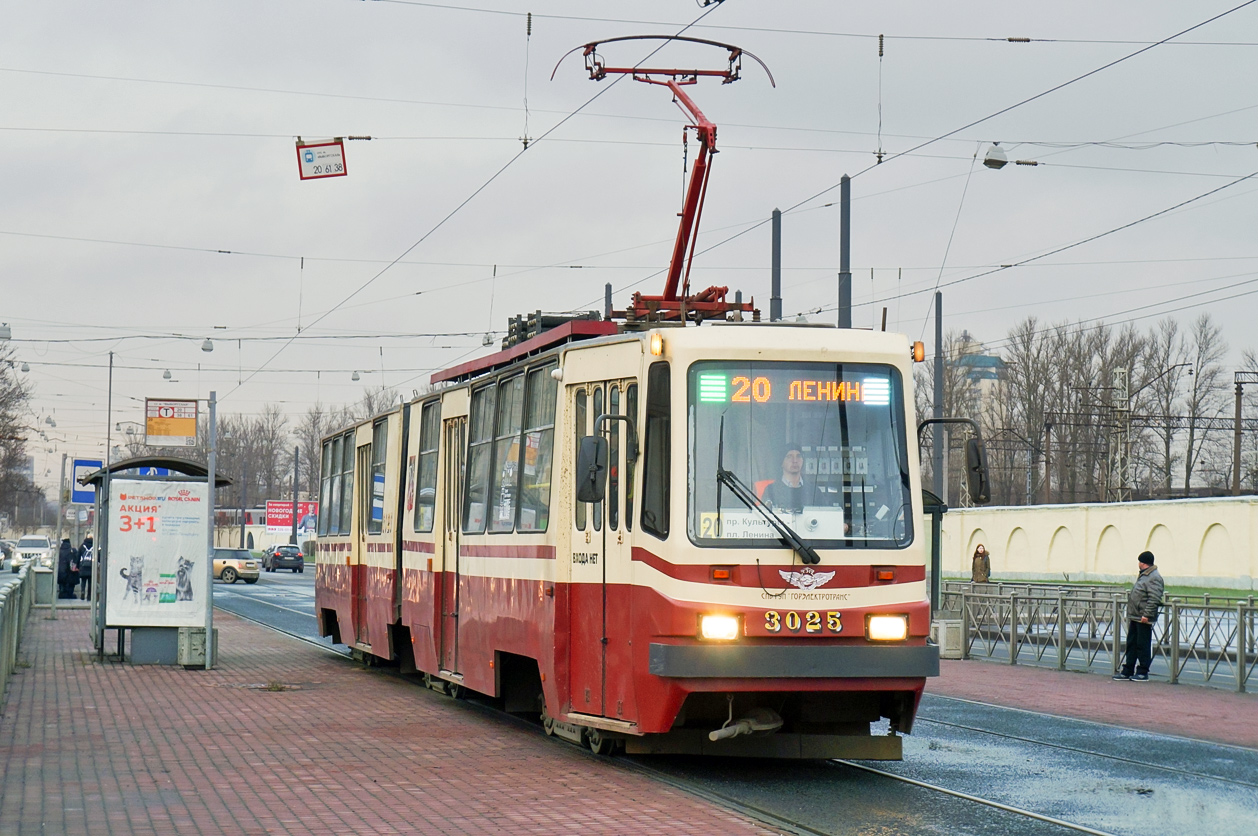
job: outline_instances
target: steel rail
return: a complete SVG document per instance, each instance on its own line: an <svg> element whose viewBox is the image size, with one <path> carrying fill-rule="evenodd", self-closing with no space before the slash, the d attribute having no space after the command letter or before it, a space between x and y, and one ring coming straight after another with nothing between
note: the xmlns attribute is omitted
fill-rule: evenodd
<svg viewBox="0 0 1258 836"><path fill-rule="evenodd" d="M925 722L1017 741L1074 753L1092 756L1144 767L1149 767L1175 774L1227 783L1249 788L1258 789L1258 784L1180 768L1152 763L1135 759L1026 737L925 717L919 712L914 723Z"/></svg>
<svg viewBox="0 0 1258 836"><path fill-rule="evenodd" d="M1093 836L1116 836L1110 832L1098 830L1002 803L909 778L844 759L834 759L832 762L905 783L1004 811Z"/></svg>

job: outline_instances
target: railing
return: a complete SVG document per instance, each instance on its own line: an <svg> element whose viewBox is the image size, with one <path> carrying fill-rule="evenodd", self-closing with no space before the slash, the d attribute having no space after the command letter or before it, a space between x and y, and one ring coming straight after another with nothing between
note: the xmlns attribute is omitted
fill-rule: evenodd
<svg viewBox="0 0 1258 836"><path fill-rule="evenodd" d="M958 617L962 623L962 658L982 658L1076 670L1118 670L1125 652L1126 594L1111 587L1070 587L1028 584L949 584L944 592L942 617ZM1166 675L1171 682L1223 683L1241 692L1258 677L1258 610L1254 596L1244 598L1203 595L1174 597L1165 604L1154 627L1152 672Z"/></svg>
<svg viewBox="0 0 1258 836"><path fill-rule="evenodd" d="M17 655L27 618L33 602L34 586L34 576L29 574L30 566L21 568L17 580L0 591L0 702L2 702L10 675L17 665Z"/></svg>

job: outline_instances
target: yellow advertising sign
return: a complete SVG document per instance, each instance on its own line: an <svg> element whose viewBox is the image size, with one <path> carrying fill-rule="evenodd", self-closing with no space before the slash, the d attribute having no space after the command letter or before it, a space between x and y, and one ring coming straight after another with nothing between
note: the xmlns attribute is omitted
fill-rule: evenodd
<svg viewBox="0 0 1258 836"><path fill-rule="evenodd" d="M197 445L197 432L198 400L166 400L146 399L146 444L153 446L172 446L191 447Z"/></svg>

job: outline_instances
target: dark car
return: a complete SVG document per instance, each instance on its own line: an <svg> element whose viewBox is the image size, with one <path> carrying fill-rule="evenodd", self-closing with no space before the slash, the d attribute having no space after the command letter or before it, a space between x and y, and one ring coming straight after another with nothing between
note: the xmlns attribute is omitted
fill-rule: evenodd
<svg viewBox="0 0 1258 836"><path fill-rule="evenodd" d="M263 557L263 568L270 573L280 569L289 569L295 572L304 572L304 555L296 545L278 545L267 550Z"/></svg>

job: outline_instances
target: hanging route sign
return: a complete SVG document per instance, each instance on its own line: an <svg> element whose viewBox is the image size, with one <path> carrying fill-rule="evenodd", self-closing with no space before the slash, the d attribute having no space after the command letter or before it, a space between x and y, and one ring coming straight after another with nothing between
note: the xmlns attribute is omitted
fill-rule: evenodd
<svg viewBox="0 0 1258 836"><path fill-rule="evenodd" d="M197 445L198 400L166 400L146 399L146 443L151 446L171 446L192 447Z"/></svg>
<svg viewBox="0 0 1258 836"><path fill-rule="evenodd" d="M304 180L343 176L347 176L343 140L339 138L326 142L304 143L299 139L296 147L299 164L300 179Z"/></svg>

